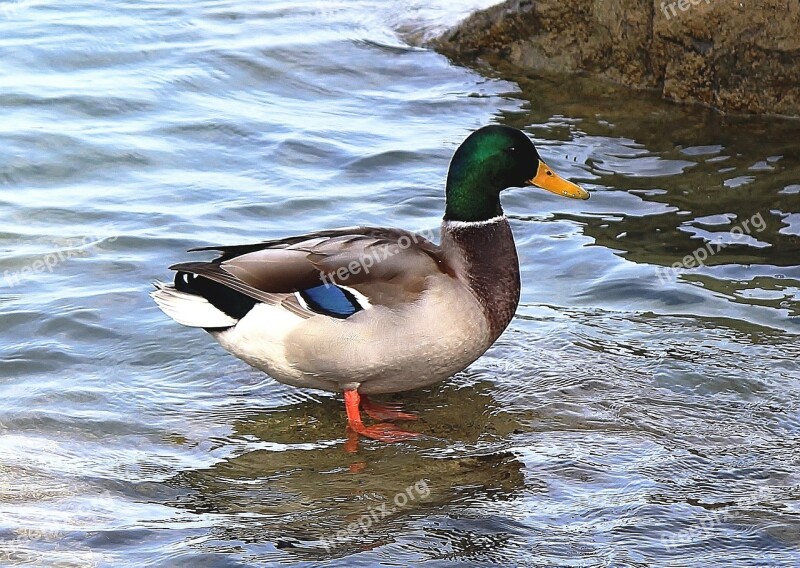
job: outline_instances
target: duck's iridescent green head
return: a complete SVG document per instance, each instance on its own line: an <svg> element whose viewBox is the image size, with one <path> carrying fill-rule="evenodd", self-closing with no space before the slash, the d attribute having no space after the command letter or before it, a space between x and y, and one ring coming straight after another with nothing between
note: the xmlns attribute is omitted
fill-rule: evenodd
<svg viewBox="0 0 800 568"><path fill-rule="evenodd" d="M507 188L533 185L563 196L580 199L588 199L590 194L578 186L556 175L541 159L534 145L528 137L518 129L499 125L490 125L473 132L457 149L450 164L447 180L445 219L470 222L487 220L503 214L499 196L500 192Z"/></svg>

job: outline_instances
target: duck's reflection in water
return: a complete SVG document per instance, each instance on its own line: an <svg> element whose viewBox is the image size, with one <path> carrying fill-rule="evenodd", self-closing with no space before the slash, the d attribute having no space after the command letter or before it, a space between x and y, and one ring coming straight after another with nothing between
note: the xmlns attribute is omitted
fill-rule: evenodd
<svg viewBox="0 0 800 568"><path fill-rule="evenodd" d="M334 399L296 404L265 414L256 414L235 420L234 431L226 443L242 446L243 451L208 468L183 472L167 482L184 490L181 499L170 504L196 513L227 516L227 522L216 523L213 536L196 545L204 549L229 548L239 543L262 544L312 558L319 558L320 553L334 557L395 542L400 534L405 539L416 530L446 530L432 519L481 504L511 500L525 486L521 462L497 444L498 432L513 430L508 417L491 411L497 406L490 394L491 384L479 382L464 388L449 382L434 390L418 391L395 398L420 415L418 427L426 436L416 441L394 444L362 440L357 454L345 452L340 403ZM494 546L488 540L480 546Z"/></svg>

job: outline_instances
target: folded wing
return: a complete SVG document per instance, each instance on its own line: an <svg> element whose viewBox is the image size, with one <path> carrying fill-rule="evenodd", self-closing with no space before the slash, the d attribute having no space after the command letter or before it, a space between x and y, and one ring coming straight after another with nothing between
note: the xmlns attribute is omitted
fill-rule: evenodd
<svg viewBox="0 0 800 568"><path fill-rule="evenodd" d="M288 310L304 317L321 314L342 319L371 306L395 307L417 300L427 287L427 281L431 274L453 274L438 246L416 234L400 230L365 227L335 230L248 245L225 247L206 247L192 250L213 250L221 252L219 257L209 262L186 262L169 267L177 271L175 285L176 289L198 293L227 314L239 317L249 301L281 305ZM230 302L238 304L231 313Z"/></svg>

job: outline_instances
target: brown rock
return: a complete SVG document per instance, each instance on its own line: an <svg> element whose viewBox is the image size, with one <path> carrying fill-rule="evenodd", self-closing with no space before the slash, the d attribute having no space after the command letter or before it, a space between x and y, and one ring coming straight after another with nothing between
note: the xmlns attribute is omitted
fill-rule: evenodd
<svg viewBox="0 0 800 568"><path fill-rule="evenodd" d="M434 42L437 50L465 64L480 60L508 70L508 64L522 72L580 72L639 89L657 89L666 98L681 102L698 102L723 111L800 116L800 2L795 0L531 0L508 0L502 4L474 14L460 25Z"/></svg>

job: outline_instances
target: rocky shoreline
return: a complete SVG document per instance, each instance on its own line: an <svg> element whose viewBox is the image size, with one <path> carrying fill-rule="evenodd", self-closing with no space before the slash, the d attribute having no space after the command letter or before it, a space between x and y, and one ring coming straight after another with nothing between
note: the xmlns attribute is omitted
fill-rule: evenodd
<svg viewBox="0 0 800 568"><path fill-rule="evenodd" d="M756 3L734 0L510 0L474 14L433 42L433 47L454 60L466 64L484 63L498 69L520 73L558 72L581 73L637 89L656 90L666 99L679 102L703 104L728 113L746 113L800 117L800 3L795 0L762 0Z"/></svg>

